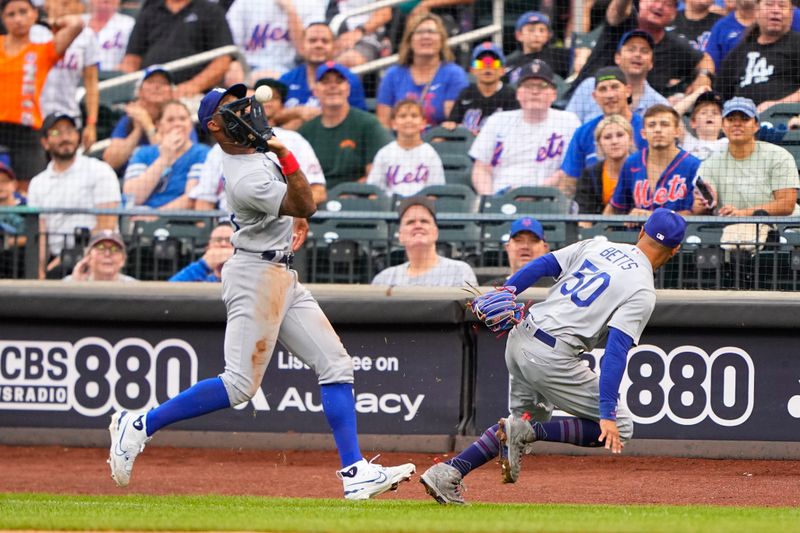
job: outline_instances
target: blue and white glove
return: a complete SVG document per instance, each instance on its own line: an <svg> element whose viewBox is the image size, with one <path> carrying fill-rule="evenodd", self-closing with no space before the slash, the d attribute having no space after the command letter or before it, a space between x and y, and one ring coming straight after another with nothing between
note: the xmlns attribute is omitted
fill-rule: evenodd
<svg viewBox="0 0 800 533"><path fill-rule="evenodd" d="M510 330L524 318L525 305L516 302L515 287L501 287L479 296L470 301L469 305L474 314L493 332L500 332Z"/></svg>

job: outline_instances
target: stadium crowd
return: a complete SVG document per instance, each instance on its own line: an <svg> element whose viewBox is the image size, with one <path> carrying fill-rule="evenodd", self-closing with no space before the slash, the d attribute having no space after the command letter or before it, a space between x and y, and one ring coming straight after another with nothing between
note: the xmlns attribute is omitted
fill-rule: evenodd
<svg viewBox="0 0 800 533"><path fill-rule="evenodd" d="M442 257L436 247L436 208L418 193L432 186L460 183L482 198L503 195L522 187L548 187L566 200L563 214L644 214L665 206L687 215L792 216L800 214L797 201L799 155L780 145L787 132L800 122L800 87L800 9L789 0L585 0L585 27L568 28L568 3L541 2L549 11L526 11L540 2L506 2L504 46L479 41L467 49L447 46L448 37L487 24L488 0L417 0L348 18L338 31L329 24L335 15L370 4L368 0L139 0L1 0L3 34L0 38L0 83L6 96L0 103L0 206L25 205L42 208L107 208L144 206L159 210L226 210L220 152L196 124L198 100L212 87L244 82L251 90L267 84L274 94L264 109L277 134L296 155L322 208L340 186L362 182L399 201L399 239L409 262L377 275L374 283L461 284L476 279L468 264ZM123 269L126 251L118 217L50 213L41 215L40 278L94 279L106 255L122 257L111 279ZM219 281L221 264L231 255L230 226L223 226L198 261L172 276L177 281ZM116 108L115 122L102 125L99 80L142 70L132 101ZM165 69L164 63L232 44L242 53L180 70ZM527 233L547 250L546 231L532 218L533 230L520 230L520 219L507 229L506 243L512 271L520 266L512 254L518 233ZM25 245L23 217L0 213L5 248ZM355 75L351 68L397 52L399 60L380 75ZM79 245L76 229L88 232L85 258L65 267L64 252ZM457 133L469 139L456 159L469 162L453 173L448 139ZM780 108L790 111L779 124L770 113Z"/></svg>

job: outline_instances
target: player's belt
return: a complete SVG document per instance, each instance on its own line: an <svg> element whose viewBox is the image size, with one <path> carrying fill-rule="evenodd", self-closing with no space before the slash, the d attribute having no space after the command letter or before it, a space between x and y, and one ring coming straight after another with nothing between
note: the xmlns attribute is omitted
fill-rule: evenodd
<svg viewBox="0 0 800 533"><path fill-rule="evenodd" d="M535 328L533 335L535 338L551 347L551 348L555 348L556 344L556 338L551 335L542 329L538 328L528 320L523 321L523 326L527 329Z"/></svg>
<svg viewBox="0 0 800 533"><path fill-rule="evenodd" d="M261 253L261 258L267 261L289 265L293 264L293 260L294 254L291 252L285 252L281 250L269 250Z"/></svg>

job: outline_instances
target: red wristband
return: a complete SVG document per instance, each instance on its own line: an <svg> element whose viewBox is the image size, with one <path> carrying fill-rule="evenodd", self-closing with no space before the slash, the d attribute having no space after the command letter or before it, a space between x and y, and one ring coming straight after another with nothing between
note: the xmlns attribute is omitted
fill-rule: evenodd
<svg viewBox="0 0 800 533"><path fill-rule="evenodd" d="M278 161L282 168L284 175L288 176L298 171L300 167L294 155L289 151L288 155L279 158Z"/></svg>

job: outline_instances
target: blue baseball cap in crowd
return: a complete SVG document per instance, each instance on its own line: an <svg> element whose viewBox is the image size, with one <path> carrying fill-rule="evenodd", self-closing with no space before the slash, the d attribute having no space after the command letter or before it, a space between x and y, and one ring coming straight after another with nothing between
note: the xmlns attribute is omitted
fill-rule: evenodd
<svg viewBox="0 0 800 533"><path fill-rule="evenodd" d="M540 12L534 11L529 11L522 14L517 20L515 25L515 29L518 33L526 24L543 24L549 28L550 28L550 20L548 16Z"/></svg>
<svg viewBox="0 0 800 533"><path fill-rule="evenodd" d="M207 124L216 111L219 104L222 99L229 94L233 95L237 98L244 98L247 93L247 87L243 84L235 84L226 89L221 87L215 88L210 91L203 97L198 110L198 119L203 132L208 133Z"/></svg>
<svg viewBox="0 0 800 533"><path fill-rule="evenodd" d="M162 74L167 78L170 83L175 83L172 75L169 71L165 69L163 65L158 64L154 64L146 68L143 75L142 80L143 81L156 74Z"/></svg>
<svg viewBox="0 0 800 533"><path fill-rule="evenodd" d="M340 74L345 80L349 81L351 74L350 70L344 66L340 64L333 61L327 61L321 65L317 68L315 77L316 81L320 81L324 75L329 72L334 71Z"/></svg>
<svg viewBox="0 0 800 533"><path fill-rule="evenodd" d="M544 230L540 222L532 217L525 216L513 222L511 226L510 234L510 238L514 237L518 234L525 231L532 233L542 241L546 241Z"/></svg>
<svg viewBox="0 0 800 533"><path fill-rule="evenodd" d="M637 37L645 39L649 45L652 51L655 47L655 43L654 39L650 33L646 31L639 29L635 29L625 33L620 39L618 45L617 50L621 49L624 45L628 41L632 38Z"/></svg>
<svg viewBox="0 0 800 533"><path fill-rule="evenodd" d="M723 118L735 112L740 112L751 118L758 120L758 115L755 103L750 99L742 97L734 97L724 103L722 113Z"/></svg>
<svg viewBox="0 0 800 533"><path fill-rule="evenodd" d="M682 243L684 237L687 223L683 217L674 211L666 208L657 208L650 216L644 225L644 232L653 239L668 248L674 248Z"/></svg>
<svg viewBox="0 0 800 533"><path fill-rule="evenodd" d="M503 63L505 63L505 57L502 51L494 43L487 41L488 42L483 42L474 47L471 58L473 62L474 61L484 54L489 54L493 55L497 58Z"/></svg>

